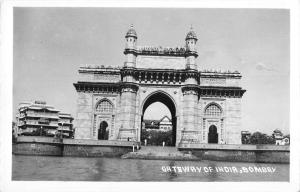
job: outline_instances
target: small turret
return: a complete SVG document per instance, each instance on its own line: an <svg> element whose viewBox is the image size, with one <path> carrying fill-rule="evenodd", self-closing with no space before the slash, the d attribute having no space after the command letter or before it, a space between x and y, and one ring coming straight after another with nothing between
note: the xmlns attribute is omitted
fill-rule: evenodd
<svg viewBox="0 0 300 192"><path fill-rule="evenodd" d="M186 43L186 46L187 50L191 51L196 52L196 45L198 38L197 40L197 36L196 34L193 30L192 25L190 29L190 30L187 34L185 39Z"/></svg>
<svg viewBox="0 0 300 192"><path fill-rule="evenodd" d="M191 70L197 70L196 59L198 55L197 53L196 44L198 39L196 34L193 30L192 25L190 29L190 30L187 34L185 39L186 43L186 69Z"/></svg>
<svg viewBox="0 0 300 192"><path fill-rule="evenodd" d="M136 66L136 62L137 46L136 48L137 40L137 34L134 28L132 24L130 28L127 32L125 36L126 41L126 45L125 48L124 53L126 57L126 60L124 64L124 67L134 68Z"/></svg>
<svg viewBox="0 0 300 192"><path fill-rule="evenodd" d="M137 34L134 28L133 27L132 23L130 27L130 28L127 32L125 37L126 39L126 48L131 49L136 49L137 38Z"/></svg>

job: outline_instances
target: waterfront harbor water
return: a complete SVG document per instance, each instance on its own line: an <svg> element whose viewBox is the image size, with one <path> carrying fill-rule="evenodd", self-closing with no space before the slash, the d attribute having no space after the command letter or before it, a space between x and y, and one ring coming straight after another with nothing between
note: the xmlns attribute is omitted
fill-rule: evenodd
<svg viewBox="0 0 300 192"><path fill-rule="evenodd" d="M220 182L225 181L231 182L246 181L289 181L289 164L278 164L234 162L208 161L184 161L162 160L123 159L119 158L115 158L95 157L91 158L79 157L62 157L40 156L33 156L13 155L12 170L12 180L35 181L188 181L211 182L216 181ZM182 171L189 166L189 170ZM233 172L236 167L237 172ZM268 172L262 172L268 170Z"/></svg>

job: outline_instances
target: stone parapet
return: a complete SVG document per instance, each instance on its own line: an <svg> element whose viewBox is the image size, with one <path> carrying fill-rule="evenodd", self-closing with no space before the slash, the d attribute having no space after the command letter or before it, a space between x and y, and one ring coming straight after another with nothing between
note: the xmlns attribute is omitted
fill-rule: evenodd
<svg viewBox="0 0 300 192"><path fill-rule="evenodd" d="M80 139L56 139L54 138L22 136L23 137L18 137L16 144L13 145L13 154L20 155L34 155L57 156L68 156L91 157L118 157L132 151L133 146L140 146L140 142L124 141L112 141L102 140Z"/></svg>
<svg viewBox="0 0 300 192"><path fill-rule="evenodd" d="M278 151L289 152L290 150L290 146L268 145L244 145L224 144L215 144L195 143L180 143L178 146L179 149L189 149L193 150L194 149L221 150L238 150L245 151L243 150L250 151L254 150L257 151Z"/></svg>
<svg viewBox="0 0 300 192"><path fill-rule="evenodd" d="M180 143L177 150L184 152L189 153L195 156L200 160L228 161L237 162L244 162L265 163L290 163L290 151L289 146L264 145L228 145L206 144L182 143Z"/></svg>
<svg viewBox="0 0 300 192"><path fill-rule="evenodd" d="M132 147L134 145L139 145L139 143L132 141L128 141L110 140L99 140L81 139L63 139L63 144L66 145L84 145L91 146L89 145L100 146L115 146Z"/></svg>
<svg viewBox="0 0 300 192"><path fill-rule="evenodd" d="M156 69L185 69L185 57L183 56L178 57L164 56L143 55L142 55L138 55L136 59L136 66L137 68Z"/></svg>
<svg viewBox="0 0 300 192"><path fill-rule="evenodd" d="M50 137L46 137L38 136L40 137L34 136L19 136L21 137L17 137L17 142L20 143L54 143L59 144L61 143L61 139L57 138Z"/></svg>

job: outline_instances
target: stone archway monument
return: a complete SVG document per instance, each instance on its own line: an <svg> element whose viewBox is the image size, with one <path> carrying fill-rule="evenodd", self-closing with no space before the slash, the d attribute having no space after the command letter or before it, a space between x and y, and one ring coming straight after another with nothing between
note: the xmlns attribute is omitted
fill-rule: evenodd
<svg viewBox="0 0 300 192"><path fill-rule="evenodd" d="M152 103L156 101L164 103L169 109L172 115L172 123L175 128L176 147L179 143L208 143L209 126L214 125L218 136L218 143L235 144L241 144L241 99L245 91L240 87L241 73L235 72L199 71L196 62L198 54L196 49L197 39L196 33L192 29L187 33L184 46L171 48L144 46L137 46L138 35L132 26L125 35L126 45L124 51L126 58L123 66L118 68L89 65L79 67L79 77L78 82L74 84L78 94L75 139L92 139L97 140L97 129L101 121L105 120L108 124L109 140L121 140L140 141L141 124L145 109ZM107 101L108 104L97 107L100 101Z"/></svg>

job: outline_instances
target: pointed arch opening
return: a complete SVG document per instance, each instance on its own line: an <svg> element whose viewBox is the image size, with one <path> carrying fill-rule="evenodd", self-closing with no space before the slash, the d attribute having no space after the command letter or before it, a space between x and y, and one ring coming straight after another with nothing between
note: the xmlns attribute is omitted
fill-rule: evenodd
<svg viewBox="0 0 300 192"><path fill-rule="evenodd" d="M98 140L108 140L109 132L108 127L108 123L106 121L102 121L99 126L98 133Z"/></svg>
<svg viewBox="0 0 300 192"><path fill-rule="evenodd" d="M175 146L176 144L176 129L177 123L176 110L176 106L174 101L170 95L162 91L158 91L151 94L145 99L143 105L142 103L141 116L141 138L140 138L142 142L144 142L142 138L142 129L144 125L145 127L144 118L145 112L148 107L154 103L158 102L163 104L168 108L171 115L171 117L169 118L172 124L171 137L170 141L168 143L169 146ZM166 119L166 118L163 117L163 118L159 120Z"/></svg>
<svg viewBox="0 0 300 192"><path fill-rule="evenodd" d="M217 127L215 125L211 125L209 128L208 139L208 143L218 143L218 136Z"/></svg>

